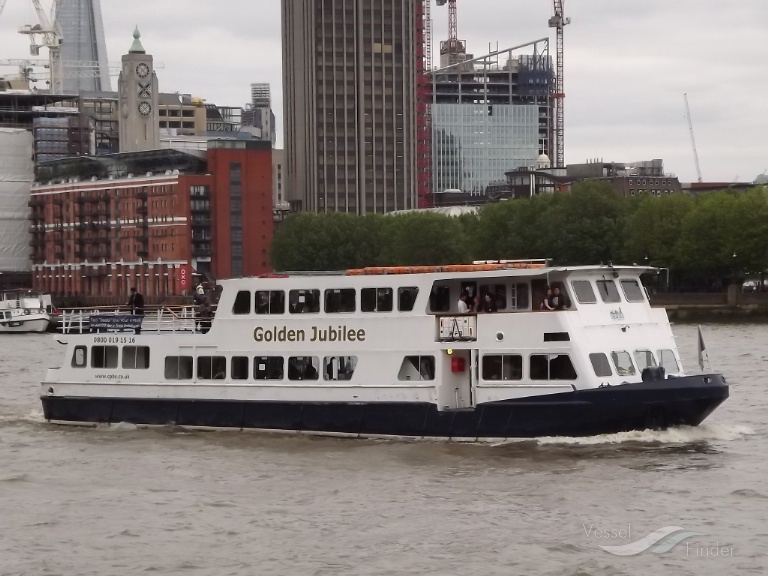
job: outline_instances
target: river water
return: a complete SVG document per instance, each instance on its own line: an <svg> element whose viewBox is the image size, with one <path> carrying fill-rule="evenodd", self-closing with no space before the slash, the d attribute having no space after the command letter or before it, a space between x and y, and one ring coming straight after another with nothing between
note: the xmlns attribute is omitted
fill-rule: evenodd
<svg viewBox="0 0 768 576"><path fill-rule="evenodd" d="M45 424L37 395L46 368L58 365L65 349L49 335L3 335L0 380L0 575L98 575L173 574L196 575L548 575L768 575L768 391L768 327L759 325L709 325L703 327L713 369L727 374L732 396L700 427L579 439L550 438L493 445L381 441L227 432L192 432L175 429L139 429L127 424L92 429ZM627 545L670 525L694 533L668 551L619 556L600 547ZM696 326L680 325L673 327L687 370L696 368Z"/></svg>

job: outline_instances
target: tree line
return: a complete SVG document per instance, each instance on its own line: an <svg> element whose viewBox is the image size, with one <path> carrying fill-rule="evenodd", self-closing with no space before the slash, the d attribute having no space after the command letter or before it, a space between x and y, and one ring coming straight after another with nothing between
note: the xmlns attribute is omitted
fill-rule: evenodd
<svg viewBox="0 0 768 576"><path fill-rule="evenodd" d="M364 266L457 264L476 260L550 258L555 265L616 264L641 264L670 269L659 289L701 289L716 289L750 275L758 276L768 270L768 187L758 187L742 193L726 191L708 193L693 197L683 194L621 198L605 183L585 182L575 185L571 193L538 196L483 205L476 213L453 217L427 212L416 212L394 215L327 213L300 213L290 216L275 232L271 249L271 260L275 270L339 270Z"/></svg>

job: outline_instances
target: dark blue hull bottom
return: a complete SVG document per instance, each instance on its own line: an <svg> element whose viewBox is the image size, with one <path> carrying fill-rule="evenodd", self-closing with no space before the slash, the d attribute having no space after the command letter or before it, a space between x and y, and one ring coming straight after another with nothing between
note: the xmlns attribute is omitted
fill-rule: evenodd
<svg viewBox="0 0 768 576"><path fill-rule="evenodd" d="M308 402L103 398L42 396L45 419L55 421L86 423L109 423L126 422L143 425L170 425L221 428L264 429L373 436L379 435L452 438L527 438L543 436L585 436L681 425L697 426L729 396L729 388L721 374L675 378L537 397L480 404L472 409L441 411L432 403L385 402L379 403L328 403Z"/></svg>

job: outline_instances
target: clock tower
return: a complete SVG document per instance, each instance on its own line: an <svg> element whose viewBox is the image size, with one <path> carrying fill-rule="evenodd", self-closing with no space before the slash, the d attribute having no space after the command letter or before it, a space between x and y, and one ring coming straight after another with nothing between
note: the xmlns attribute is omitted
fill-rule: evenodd
<svg viewBox="0 0 768 576"><path fill-rule="evenodd" d="M134 41L128 53L122 56L122 69L118 79L118 104L120 117L119 126L119 152L133 152L160 148L158 113L158 82L153 67L153 57L146 53L140 41L140 34L137 27L133 33Z"/></svg>

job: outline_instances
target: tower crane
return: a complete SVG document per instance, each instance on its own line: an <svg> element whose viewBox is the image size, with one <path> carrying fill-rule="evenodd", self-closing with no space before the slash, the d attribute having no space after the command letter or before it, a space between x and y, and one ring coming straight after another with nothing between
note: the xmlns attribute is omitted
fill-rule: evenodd
<svg viewBox="0 0 768 576"><path fill-rule="evenodd" d="M556 29L556 48L557 56L555 89L553 95L555 102L555 144L556 154L555 167L564 167L564 101L563 58L564 51L563 32L564 26L570 24L571 19L564 16L564 0L553 0L554 8L554 16L550 18L548 22L549 26Z"/></svg>
<svg viewBox="0 0 768 576"><path fill-rule="evenodd" d="M697 182L702 183L702 178L697 151L694 136L687 95L687 93L684 93L684 99L689 130L692 147L697 175Z"/></svg>
<svg viewBox="0 0 768 576"><path fill-rule="evenodd" d="M40 0L31 0L38 17L38 24L22 26L19 30L19 34L24 34L30 36L30 55L38 56L42 47L48 48L49 54L50 84L50 90L52 94L61 94L63 86L62 77L61 54L60 49L62 41L62 35L57 19L59 0L53 0L49 15L44 9Z"/></svg>
<svg viewBox="0 0 768 576"><path fill-rule="evenodd" d="M457 27L457 7L456 0L437 0L436 5L441 6L448 4L449 14L448 37L448 41L441 41L440 46L440 54L445 55L449 54L454 55L459 55L466 54L466 42L462 40L458 40ZM458 59L450 59L450 65L459 61ZM444 65L441 61L441 66Z"/></svg>

